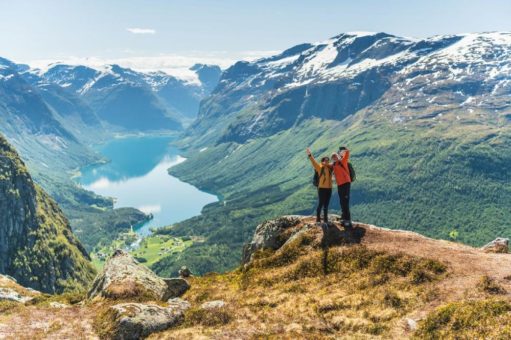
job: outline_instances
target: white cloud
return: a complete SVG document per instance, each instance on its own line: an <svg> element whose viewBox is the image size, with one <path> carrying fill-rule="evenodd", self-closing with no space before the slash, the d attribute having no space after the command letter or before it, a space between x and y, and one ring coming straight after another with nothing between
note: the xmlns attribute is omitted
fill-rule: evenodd
<svg viewBox="0 0 511 340"><path fill-rule="evenodd" d="M136 34L155 34L156 32L156 30L147 28L127 28L125 29L131 33Z"/></svg>
<svg viewBox="0 0 511 340"><path fill-rule="evenodd" d="M237 51L233 52L221 51L191 51L180 54L164 54L153 56L133 56L138 52L130 50L123 52L127 57L110 58L92 57L83 57L69 56L52 59L45 59L26 61L22 61L34 68L38 68L44 71L53 63L58 63L74 65L84 65L95 68L99 68L105 65L114 64L133 69L137 71L146 72L161 71L187 81L196 82L197 75L188 69L196 63L218 65L224 70L236 62L242 60L250 61L280 53L280 51Z"/></svg>

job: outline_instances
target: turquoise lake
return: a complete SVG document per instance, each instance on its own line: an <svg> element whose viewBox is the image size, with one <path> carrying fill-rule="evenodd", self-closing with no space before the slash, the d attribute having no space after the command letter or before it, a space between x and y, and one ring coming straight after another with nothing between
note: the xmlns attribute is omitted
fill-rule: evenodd
<svg viewBox="0 0 511 340"><path fill-rule="evenodd" d="M79 181L83 187L100 195L115 198L114 208L127 207L134 207L148 214L153 214L153 219L136 228L136 232L143 236L149 234L151 227L157 228L175 223L199 214L204 206L218 200L216 196L201 191L195 187L168 174L167 169L186 160L179 155L179 149L171 146L172 138L160 136L146 136L142 137L131 137L115 139L98 147L97 150L110 161L109 163L90 166L82 169Z"/></svg>

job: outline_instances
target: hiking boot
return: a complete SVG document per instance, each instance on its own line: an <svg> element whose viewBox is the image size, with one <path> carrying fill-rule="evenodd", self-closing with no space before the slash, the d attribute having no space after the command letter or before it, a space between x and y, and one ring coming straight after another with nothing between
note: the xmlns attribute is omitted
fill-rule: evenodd
<svg viewBox="0 0 511 340"><path fill-rule="evenodd" d="M349 220L343 220L342 223L343 227L348 228L346 229L351 229L353 226L351 221Z"/></svg>

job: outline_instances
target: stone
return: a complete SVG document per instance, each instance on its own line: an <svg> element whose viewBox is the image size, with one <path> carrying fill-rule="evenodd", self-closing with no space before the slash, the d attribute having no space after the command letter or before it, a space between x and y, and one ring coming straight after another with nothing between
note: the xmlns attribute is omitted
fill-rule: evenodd
<svg viewBox="0 0 511 340"><path fill-rule="evenodd" d="M417 328L417 321L413 319L409 318L405 318L404 320L406 329L409 331L415 331Z"/></svg>
<svg viewBox="0 0 511 340"><path fill-rule="evenodd" d="M69 307L70 306L62 303L56 302L50 302L50 307L58 309L60 309Z"/></svg>
<svg viewBox="0 0 511 340"><path fill-rule="evenodd" d="M184 294L190 287L189 283L184 279L182 278L166 278L164 279L163 279L167 285L167 291L166 300L170 298L177 297L178 297Z"/></svg>
<svg viewBox="0 0 511 340"><path fill-rule="evenodd" d="M168 306L171 307L178 308L184 311L190 308L191 306L191 304L187 301L180 298L172 298L167 301Z"/></svg>
<svg viewBox="0 0 511 340"><path fill-rule="evenodd" d="M208 310L216 309L225 307L226 305L226 303L222 300L212 300L214 301L210 301L203 303L200 307L201 309Z"/></svg>
<svg viewBox="0 0 511 340"><path fill-rule="evenodd" d="M303 217L296 215L288 215L290 216L285 216L272 220L266 221L257 226L252 242L244 246L242 262L246 263L250 262L252 256L257 250L264 249L269 249L278 250L288 239L282 237L284 231L299 224Z"/></svg>
<svg viewBox="0 0 511 340"><path fill-rule="evenodd" d="M509 239L507 238L496 238L496 239L492 241L485 245L481 248L484 252L489 253L509 253Z"/></svg>
<svg viewBox="0 0 511 340"><path fill-rule="evenodd" d="M182 266L179 271L179 276L183 278L186 278L191 276L191 272L190 271L186 266Z"/></svg>
<svg viewBox="0 0 511 340"><path fill-rule="evenodd" d="M176 306L168 307L162 307L155 304L127 303L115 305L109 308L108 312L111 316L110 321L108 338L119 340L131 340L142 339L153 333L165 330L178 325L184 320L184 309Z"/></svg>
<svg viewBox="0 0 511 340"><path fill-rule="evenodd" d="M172 279L164 279L158 276L148 268L138 263L131 255L124 251L120 250L116 250L112 256L107 261L101 273L96 277L88 294L88 298L91 299L98 297L109 298L136 298L139 300L158 300L165 301L172 297L176 297L180 295L190 287L185 280L177 282Z"/></svg>
<svg viewBox="0 0 511 340"><path fill-rule="evenodd" d="M22 295L13 289L9 288L0 288L0 301L11 301L23 303L27 302L33 299L32 297Z"/></svg>

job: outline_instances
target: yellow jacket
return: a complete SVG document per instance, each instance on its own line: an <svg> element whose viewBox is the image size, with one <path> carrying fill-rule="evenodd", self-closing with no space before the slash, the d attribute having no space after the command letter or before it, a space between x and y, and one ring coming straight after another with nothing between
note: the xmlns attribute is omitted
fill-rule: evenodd
<svg viewBox="0 0 511 340"><path fill-rule="evenodd" d="M322 188L331 189L332 187L332 168L330 164L326 165L320 164L316 161L312 155L310 155L309 158L314 168L318 174L319 176L319 183L318 188Z"/></svg>

